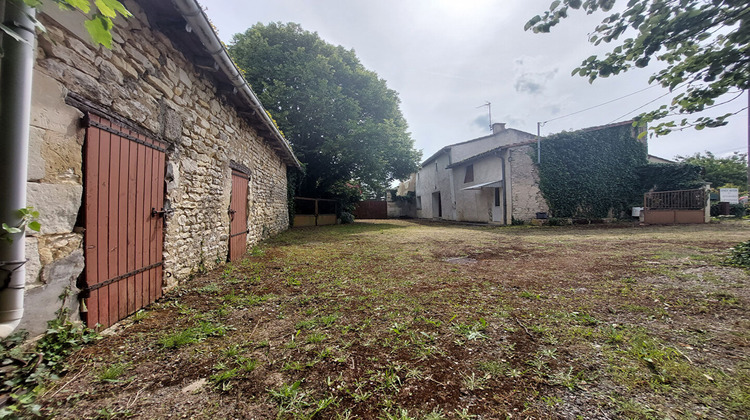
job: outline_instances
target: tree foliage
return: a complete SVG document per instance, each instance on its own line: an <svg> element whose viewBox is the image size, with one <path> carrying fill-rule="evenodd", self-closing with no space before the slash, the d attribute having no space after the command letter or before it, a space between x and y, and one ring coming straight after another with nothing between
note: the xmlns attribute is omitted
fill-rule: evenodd
<svg viewBox="0 0 750 420"><path fill-rule="evenodd" d="M742 153L735 152L733 155L723 158L719 158L707 151L705 154L697 153L691 156L678 156L677 159L681 162L696 165L703 168L703 177L706 182L710 182L713 188L718 188L727 185L733 185L744 191L747 184L747 155Z"/></svg>
<svg viewBox="0 0 750 420"><path fill-rule="evenodd" d="M589 36L589 41L596 45L603 43L618 43L604 58L595 55L586 59L572 72L593 81L597 78L619 74L635 67L645 67L655 60L663 62L666 67L652 75L648 83L656 82L674 94L671 104L640 115L637 119L644 124L662 118L704 111L718 105L717 100L727 93L739 95L750 87L750 9L746 0L628 0L624 10L606 16ZM579 9L591 14L598 11L611 12L617 2L613 0L555 0L548 11L529 20L525 28L538 32L548 32L563 19L567 17L570 9ZM730 114L706 116L659 123L650 128L658 135L691 126L699 129L726 125Z"/></svg>
<svg viewBox="0 0 750 420"><path fill-rule="evenodd" d="M686 190L702 188L706 183L702 176L703 171L701 166L688 163L650 163L636 169L640 179L643 192L650 191L665 191Z"/></svg>
<svg viewBox="0 0 750 420"><path fill-rule="evenodd" d="M119 0L51 0L64 10L78 10L85 14L90 14L84 24L85 27L95 43L103 45L108 48L111 48L112 36L111 31L113 27L112 20L116 18L119 13L124 17L131 17L131 14ZM0 24L0 30L19 42L25 42L21 37L16 34L14 29L3 24ZM43 4L43 0L22 0L27 6L37 8ZM33 16L29 16L35 23L38 29L44 31L44 27Z"/></svg>
<svg viewBox="0 0 750 420"><path fill-rule="evenodd" d="M298 193L316 197L331 197L348 182L359 184L371 192L381 192L393 179L403 179L416 169L421 153L415 150L405 120L400 112L398 94L386 86L386 82L362 65L353 51L326 43L315 33L303 30L297 23L272 23L267 25L257 24L241 34L236 34L229 48L231 56L245 72L245 76L263 104L271 112L293 147L296 155L304 163L306 172Z"/></svg>

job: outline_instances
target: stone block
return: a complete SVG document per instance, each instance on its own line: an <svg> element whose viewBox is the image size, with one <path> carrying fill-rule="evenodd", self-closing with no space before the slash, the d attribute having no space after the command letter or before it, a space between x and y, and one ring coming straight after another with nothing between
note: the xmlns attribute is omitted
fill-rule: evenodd
<svg viewBox="0 0 750 420"><path fill-rule="evenodd" d="M164 117L163 124L163 134L166 139L173 141L177 141L181 138L183 123L179 113L172 109L167 107L163 115Z"/></svg>
<svg viewBox="0 0 750 420"><path fill-rule="evenodd" d="M32 206L40 212L41 233L45 234L68 233L73 231L79 210L81 205L83 188L82 185L66 184L27 183L27 202L29 206Z"/></svg>
<svg viewBox="0 0 750 420"><path fill-rule="evenodd" d="M31 126L41 128L74 136L78 128L78 121L83 117L83 113L77 109L65 104L64 99L67 91L62 84L38 70L34 70L33 79L32 108L31 119Z"/></svg>
<svg viewBox="0 0 750 420"><path fill-rule="evenodd" d="M38 239L35 237L25 237L25 254L28 261L25 265L26 275L25 281L27 289L40 285L40 276L42 269L38 246Z"/></svg>
<svg viewBox="0 0 750 420"><path fill-rule="evenodd" d="M68 256L44 267L42 274L43 285L26 291L24 302L24 316L18 328L27 330L33 336L44 333L48 321L54 319L58 310L65 306L72 320L79 320L78 301L76 297L76 281L84 267L84 260L83 251L79 249ZM72 292L63 303L59 298L69 288Z"/></svg>
<svg viewBox="0 0 750 420"><path fill-rule="evenodd" d="M29 150L27 176L27 181L37 181L43 179L46 175L46 163L42 155L41 151L44 144L44 136L46 130L31 126L30 128L29 139Z"/></svg>

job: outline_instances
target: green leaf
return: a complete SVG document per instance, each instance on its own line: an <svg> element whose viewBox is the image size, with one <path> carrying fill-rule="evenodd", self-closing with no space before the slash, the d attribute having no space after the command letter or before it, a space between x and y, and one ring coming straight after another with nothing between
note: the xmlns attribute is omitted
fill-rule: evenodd
<svg viewBox="0 0 750 420"><path fill-rule="evenodd" d="M3 223L2 226L3 230L4 230L8 233L13 234L20 233L23 231L22 230L16 227L12 227L8 225L6 224L8 223Z"/></svg>
<svg viewBox="0 0 750 420"><path fill-rule="evenodd" d="M0 24L0 30L15 40L23 43L28 44L28 42L14 31L13 29L1 23Z"/></svg>
<svg viewBox="0 0 750 420"><path fill-rule="evenodd" d="M37 221L33 221L28 224L28 228L34 231L39 232L41 228L41 224Z"/></svg>
<svg viewBox="0 0 750 420"><path fill-rule="evenodd" d="M112 39L111 29L112 25L111 19L102 15L96 15L91 19L86 21L84 24L87 30L95 42L103 45L109 49L111 49Z"/></svg>
<svg viewBox="0 0 750 420"><path fill-rule="evenodd" d="M125 8L123 4L116 0L95 0L95 3L100 13L106 16L111 18L115 18L118 12L124 16L128 17L132 16L129 11Z"/></svg>
<svg viewBox="0 0 750 420"><path fill-rule="evenodd" d="M80 10L84 13L89 13L90 9L90 4L89 0L63 0L59 2L61 7L65 5Z"/></svg>

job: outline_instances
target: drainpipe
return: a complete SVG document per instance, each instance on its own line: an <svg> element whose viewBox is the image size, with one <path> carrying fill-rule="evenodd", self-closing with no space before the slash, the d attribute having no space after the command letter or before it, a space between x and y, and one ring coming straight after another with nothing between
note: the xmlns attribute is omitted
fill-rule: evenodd
<svg viewBox="0 0 750 420"><path fill-rule="evenodd" d="M21 221L17 210L26 207L26 189L33 64L34 60L35 28L31 18L35 13L35 9L25 5L22 0L8 0L0 3L5 8L3 24L16 32L25 42L17 41L3 32L2 44L4 55L0 61L0 116L0 149L3 155L3 163L0 167L0 222L17 227ZM10 235L12 242L0 240L0 337L5 338L13 332L20 322L23 315L23 303L25 284L25 240L24 233Z"/></svg>

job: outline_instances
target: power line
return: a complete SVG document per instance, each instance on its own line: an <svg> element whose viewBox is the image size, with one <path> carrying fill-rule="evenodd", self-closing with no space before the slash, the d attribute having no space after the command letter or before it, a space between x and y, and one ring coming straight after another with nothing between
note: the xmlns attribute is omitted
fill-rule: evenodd
<svg viewBox="0 0 750 420"><path fill-rule="evenodd" d="M660 85L652 85L645 88L629 94L619 97L597 105L593 106L568 114L561 116L548 120L541 122L543 124L564 118L584 112L606 105L617 101L634 95L655 87Z"/></svg>
<svg viewBox="0 0 750 420"><path fill-rule="evenodd" d="M670 91L648 102L647 103L636 108L616 118L609 123L607 124L610 124L619 120L631 114L636 111L645 107L659 100L660 99L673 93L673 92Z"/></svg>

